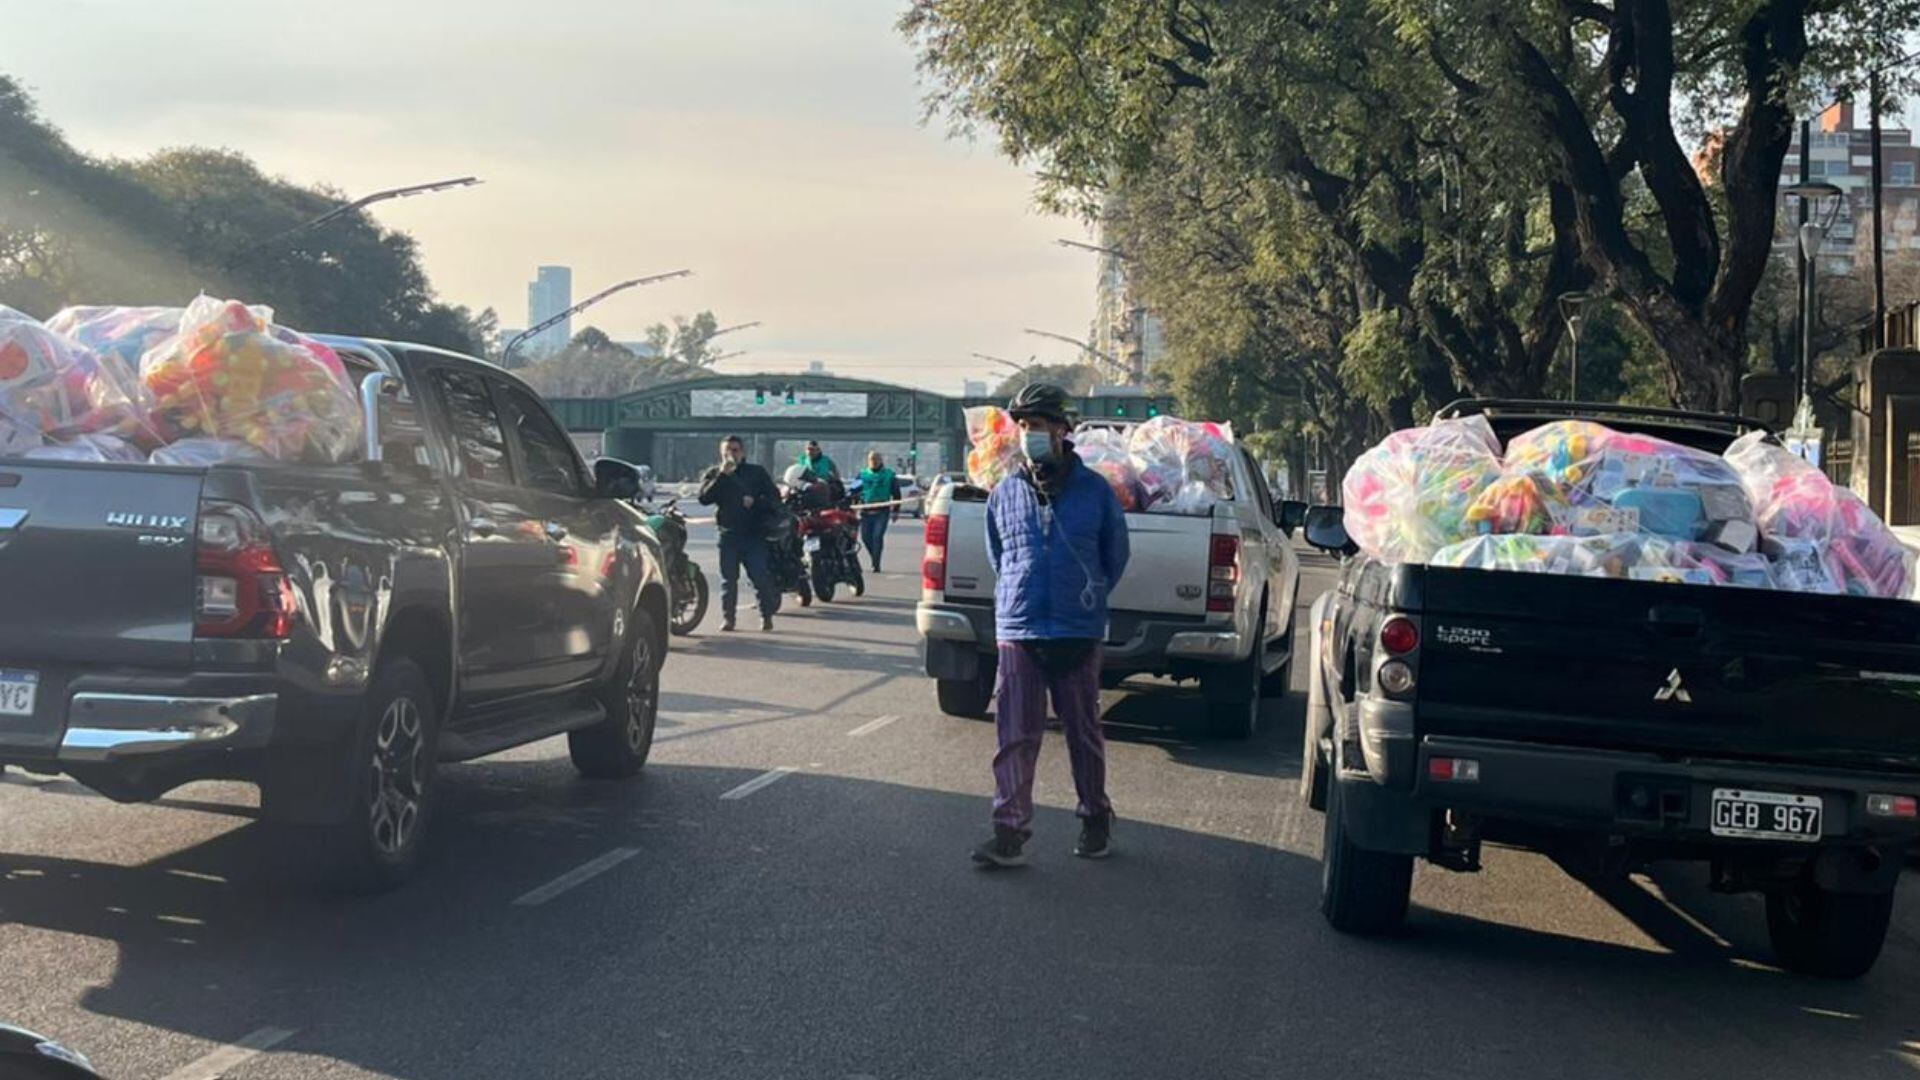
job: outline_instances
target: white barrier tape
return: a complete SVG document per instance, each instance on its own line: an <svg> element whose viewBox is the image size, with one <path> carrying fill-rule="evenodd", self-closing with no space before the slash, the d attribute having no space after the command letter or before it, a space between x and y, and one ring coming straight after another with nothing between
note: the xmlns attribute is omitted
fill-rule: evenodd
<svg viewBox="0 0 1920 1080"><path fill-rule="evenodd" d="M848 508L854 511L895 507L901 507L923 501L921 497L909 497L887 502L853 504ZM685 519L685 523L689 525L701 525L716 524L716 517L690 517Z"/></svg>

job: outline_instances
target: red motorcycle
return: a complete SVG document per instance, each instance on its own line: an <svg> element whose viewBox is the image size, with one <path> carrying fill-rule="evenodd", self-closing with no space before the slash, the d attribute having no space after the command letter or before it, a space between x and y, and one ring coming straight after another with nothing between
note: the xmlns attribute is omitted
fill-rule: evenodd
<svg viewBox="0 0 1920 1080"><path fill-rule="evenodd" d="M858 515L850 509L843 489L838 489L834 481L819 479L798 464L789 470L785 479L788 490L787 501L796 521L813 593L824 602L831 602L837 585L848 585L856 597L864 595L865 583L859 560Z"/></svg>

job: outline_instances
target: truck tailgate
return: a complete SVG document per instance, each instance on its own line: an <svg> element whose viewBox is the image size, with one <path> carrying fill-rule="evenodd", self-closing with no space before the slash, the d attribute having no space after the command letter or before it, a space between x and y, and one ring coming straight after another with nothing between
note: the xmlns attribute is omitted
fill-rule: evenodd
<svg viewBox="0 0 1920 1080"><path fill-rule="evenodd" d="M1419 731L1630 749L1905 770L1920 769L1920 604L1905 601L1430 567L1424 570L1418 605L1424 626L1417 689Z"/></svg>
<svg viewBox="0 0 1920 1080"><path fill-rule="evenodd" d="M1130 553L1128 567L1108 596L1111 610L1204 616L1206 612L1206 587L1214 519L1207 515L1186 515L1127 513ZM984 501L954 499L949 506L946 595L948 599L991 601L996 581L987 556Z"/></svg>
<svg viewBox="0 0 1920 1080"><path fill-rule="evenodd" d="M183 667L191 661L194 622L195 534L203 473L189 469L54 462L0 463L0 611L0 669L33 671L44 665Z"/></svg>

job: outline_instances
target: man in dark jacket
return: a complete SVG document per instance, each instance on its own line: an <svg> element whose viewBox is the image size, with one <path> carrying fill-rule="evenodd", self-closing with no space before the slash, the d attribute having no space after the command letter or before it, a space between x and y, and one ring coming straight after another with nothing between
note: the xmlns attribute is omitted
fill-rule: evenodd
<svg viewBox="0 0 1920 1080"><path fill-rule="evenodd" d="M721 575L722 631L735 631L740 569L744 565L757 595L763 632L773 630L772 616L779 597L771 575L766 534L779 503L779 494L766 469L746 461L743 441L736 434L720 442L721 463L708 469L702 478L698 502L715 507Z"/></svg>
<svg viewBox="0 0 1920 1080"><path fill-rule="evenodd" d="M1105 747L1099 712L1101 645L1106 635L1108 593L1125 568L1130 552L1124 512L1106 480L1081 463L1066 437L1071 428L1064 390L1046 384L1029 384L1009 404L1009 412L1022 429L1026 468L995 487L987 503L987 548L997 579L995 592L998 668L996 719L998 750L994 759L993 837L974 850L973 860L991 868L1023 865L1032 816L1032 786L1050 698L1063 723L1083 828L1073 854L1090 859L1110 852L1112 810L1105 791Z"/></svg>

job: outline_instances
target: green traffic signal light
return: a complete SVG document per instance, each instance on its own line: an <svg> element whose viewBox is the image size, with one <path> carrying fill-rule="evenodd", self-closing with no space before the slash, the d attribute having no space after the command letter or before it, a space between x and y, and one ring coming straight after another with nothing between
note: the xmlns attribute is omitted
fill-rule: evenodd
<svg viewBox="0 0 1920 1080"><path fill-rule="evenodd" d="M1128 414L1124 404L1117 404L1114 408L1114 416L1123 418Z"/></svg>
<svg viewBox="0 0 1920 1080"><path fill-rule="evenodd" d="M1146 414L1148 418L1153 418L1158 416L1160 411L1157 405L1149 403L1146 409Z"/></svg>
<svg viewBox="0 0 1920 1080"><path fill-rule="evenodd" d="M762 387L755 387L755 405L766 405L766 390Z"/></svg>
<svg viewBox="0 0 1920 1080"><path fill-rule="evenodd" d="M796 395L794 387L790 386L785 387L784 396L784 403L788 405L794 405L796 402Z"/></svg>

